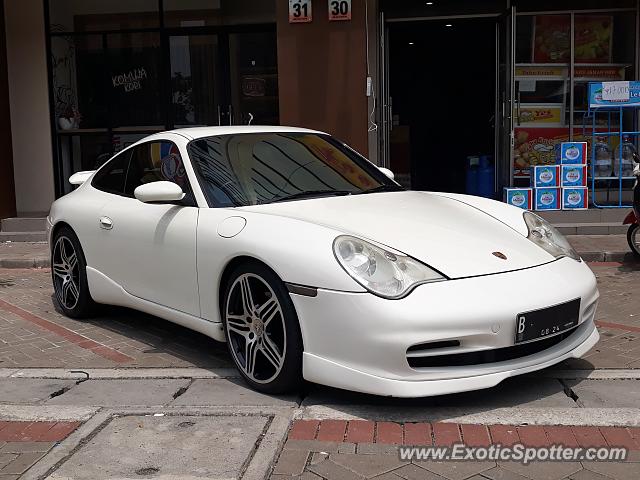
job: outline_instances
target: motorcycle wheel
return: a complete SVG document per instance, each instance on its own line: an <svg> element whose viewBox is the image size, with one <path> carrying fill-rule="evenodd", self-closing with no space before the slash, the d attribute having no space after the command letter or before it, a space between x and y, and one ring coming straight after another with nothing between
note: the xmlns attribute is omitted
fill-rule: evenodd
<svg viewBox="0 0 640 480"><path fill-rule="evenodd" d="M637 223L630 226L627 232L627 237L628 243L632 251L637 258L640 259L640 224Z"/></svg>

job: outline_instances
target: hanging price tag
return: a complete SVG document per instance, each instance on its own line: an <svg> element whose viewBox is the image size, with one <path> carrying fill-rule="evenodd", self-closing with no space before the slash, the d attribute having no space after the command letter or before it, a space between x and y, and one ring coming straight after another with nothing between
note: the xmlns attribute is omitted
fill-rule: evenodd
<svg viewBox="0 0 640 480"><path fill-rule="evenodd" d="M329 21L338 21L351 20L352 16L351 4L352 4L351 0L328 0L328 15Z"/></svg>
<svg viewBox="0 0 640 480"><path fill-rule="evenodd" d="M308 23L312 21L312 4L311 0L289 0L289 23Z"/></svg>

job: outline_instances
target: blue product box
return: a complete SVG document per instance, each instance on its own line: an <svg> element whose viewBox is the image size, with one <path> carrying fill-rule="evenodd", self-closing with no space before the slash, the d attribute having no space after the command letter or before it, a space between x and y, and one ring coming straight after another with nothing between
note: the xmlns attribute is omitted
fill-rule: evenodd
<svg viewBox="0 0 640 480"><path fill-rule="evenodd" d="M567 188L562 188L562 210L575 210L588 209L588 188L584 187L571 187Z"/></svg>
<svg viewBox="0 0 640 480"><path fill-rule="evenodd" d="M561 188L557 187L551 187L549 188L538 188L534 190L535 206L535 210L560 210L561 202Z"/></svg>
<svg viewBox="0 0 640 480"><path fill-rule="evenodd" d="M533 192L531 188L512 188L506 187L504 190L504 201L509 204L520 208L529 210L532 209L533 201Z"/></svg>
<svg viewBox="0 0 640 480"><path fill-rule="evenodd" d="M561 147L560 164L587 164L587 142L562 142Z"/></svg>
<svg viewBox="0 0 640 480"><path fill-rule="evenodd" d="M555 187L560 185L560 165L544 165L542 166L534 166L533 172L534 174L534 179L532 187L536 188Z"/></svg>
<svg viewBox="0 0 640 480"><path fill-rule="evenodd" d="M561 174L561 187L587 187L587 166L583 164L584 165L562 165Z"/></svg>

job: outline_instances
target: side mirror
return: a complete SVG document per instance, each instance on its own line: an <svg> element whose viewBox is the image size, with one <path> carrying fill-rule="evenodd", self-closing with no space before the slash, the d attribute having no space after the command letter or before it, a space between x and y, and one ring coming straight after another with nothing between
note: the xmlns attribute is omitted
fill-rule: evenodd
<svg viewBox="0 0 640 480"><path fill-rule="evenodd" d="M158 202L173 202L182 200L185 195L180 186L172 182L166 181L158 181L138 186L134 191L134 196L140 201L145 203Z"/></svg>
<svg viewBox="0 0 640 480"><path fill-rule="evenodd" d="M383 167L378 167L379 170L392 180L394 180L394 174L390 169Z"/></svg>

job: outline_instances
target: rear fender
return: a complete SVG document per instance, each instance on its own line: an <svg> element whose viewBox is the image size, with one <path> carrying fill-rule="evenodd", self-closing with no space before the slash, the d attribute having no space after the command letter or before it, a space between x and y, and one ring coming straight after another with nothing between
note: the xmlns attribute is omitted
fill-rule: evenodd
<svg viewBox="0 0 640 480"><path fill-rule="evenodd" d="M638 223L638 220L634 212L632 210L625 218L623 222L623 225L627 225L634 224Z"/></svg>

